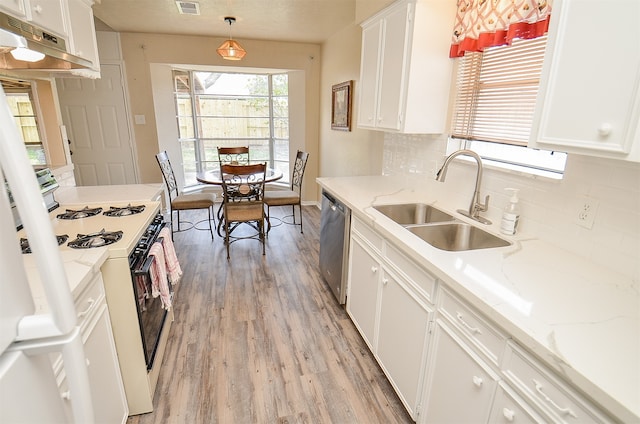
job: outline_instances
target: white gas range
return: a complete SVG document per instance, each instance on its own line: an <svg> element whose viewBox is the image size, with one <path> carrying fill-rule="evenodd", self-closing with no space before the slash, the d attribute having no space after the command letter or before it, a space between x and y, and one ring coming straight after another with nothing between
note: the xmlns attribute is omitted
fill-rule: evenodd
<svg viewBox="0 0 640 424"><path fill-rule="evenodd" d="M132 275L143 266L149 246L155 241L163 221L160 212L160 202L148 201L122 202L75 204L64 204L49 212L54 233L59 239L61 252L88 250L98 247L106 247L109 256L101 268L107 304L111 318L111 324L130 415L145 413L153 410L153 397L169 331L173 318L173 313L163 309L159 298L150 297L141 302L142 295L138 295L139 287ZM130 207L123 215L109 216L110 210ZM24 230L20 230L17 237L26 238ZM101 234L92 240L82 236ZM78 219L63 219L71 215L79 215ZM142 279L150 284L148 277L141 272Z"/></svg>

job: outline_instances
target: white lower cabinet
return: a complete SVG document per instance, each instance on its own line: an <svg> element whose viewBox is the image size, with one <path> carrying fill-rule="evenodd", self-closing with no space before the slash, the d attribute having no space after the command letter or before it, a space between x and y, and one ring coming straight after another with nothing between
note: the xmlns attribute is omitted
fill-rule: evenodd
<svg viewBox="0 0 640 424"><path fill-rule="evenodd" d="M423 411L420 416L420 423L484 423L488 421L492 403L499 377L479 355L443 321L438 319L436 323L433 342L435 347L433 358L429 365L429 375L427 379L426 400Z"/></svg>
<svg viewBox="0 0 640 424"><path fill-rule="evenodd" d="M585 424L614 422L594 405L574 390L569 387L537 360L525 352L514 343L510 342L505 357L502 371L512 387L518 390L530 405L535 405L546 418L546 422Z"/></svg>
<svg viewBox="0 0 640 424"><path fill-rule="evenodd" d="M101 309L88 330L90 334L84 342L86 359L88 360L89 379L91 383L91 393L94 406L94 412L97 423L125 423L128 415L126 400L114 343L108 309L106 304L102 304Z"/></svg>
<svg viewBox="0 0 640 424"><path fill-rule="evenodd" d="M549 423L586 424L615 422L608 414L579 392L558 373L526 351L499 326L481 312L473 297L462 297L445 282L437 280L427 269L356 216L352 216L346 310L382 368L412 418L420 424L443 423L449 424L510 423Z"/></svg>
<svg viewBox="0 0 640 424"><path fill-rule="evenodd" d="M500 380L489 419L489 423L500 424L507 424L511 423L522 424L527 424L544 423L548 421L544 419L536 412L519 396L506 384Z"/></svg>
<svg viewBox="0 0 640 424"><path fill-rule="evenodd" d="M84 347L94 412L95 422L109 424L126 423L128 415L128 409L111 327L109 312L106 303L102 278L100 273L78 299L76 299L76 309ZM54 370L57 375L61 397L66 400L65 407L69 422L73 422L71 406L74 400L73 394L68 391L66 376L60 356L56 355L54 359Z"/></svg>
<svg viewBox="0 0 640 424"><path fill-rule="evenodd" d="M346 307L347 312L358 329L367 344L372 351L375 351L374 344L377 306L379 278L381 264L373 255L357 238L351 238L349 269L349 286Z"/></svg>
<svg viewBox="0 0 640 424"><path fill-rule="evenodd" d="M433 308L429 301L433 294L427 291L435 286L435 279L424 271L419 272L416 264L393 249L369 227L354 217L352 221L352 229L350 243L348 288L346 310L391 383L410 415L416 419L420 410L424 371L426 364L429 334L428 329L433 313Z"/></svg>
<svg viewBox="0 0 640 424"><path fill-rule="evenodd" d="M425 359L428 337L428 324L433 312L427 305L414 295L401 279L385 271L382 276L381 301L378 335L377 356L382 367L412 417L416 417Z"/></svg>

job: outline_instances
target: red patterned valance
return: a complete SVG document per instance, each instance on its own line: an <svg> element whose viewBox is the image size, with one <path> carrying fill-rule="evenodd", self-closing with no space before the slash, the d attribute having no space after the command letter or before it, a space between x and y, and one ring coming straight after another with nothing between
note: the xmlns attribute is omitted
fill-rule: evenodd
<svg viewBox="0 0 640 424"><path fill-rule="evenodd" d="M527 39L536 38L547 33L551 10L551 0L458 0L458 6L450 54L452 58L463 56L466 51L483 51L485 48L509 44L516 38Z"/></svg>

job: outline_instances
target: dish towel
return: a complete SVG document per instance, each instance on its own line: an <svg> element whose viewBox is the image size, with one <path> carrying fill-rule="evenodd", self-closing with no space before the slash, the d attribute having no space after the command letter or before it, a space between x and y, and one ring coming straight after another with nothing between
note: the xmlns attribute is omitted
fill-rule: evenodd
<svg viewBox="0 0 640 424"><path fill-rule="evenodd" d="M164 253L166 270L170 282L173 286L179 281L183 273L180 266L171 237L171 232L168 227L164 227L159 233L159 237L162 237L162 242Z"/></svg>
<svg viewBox="0 0 640 424"><path fill-rule="evenodd" d="M165 262L165 255L162 243L158 242L154 242L151 247L148 254L150 256L154 256L155 258L150 267L150 272L152 287L152 296L156 297L160 296L162 302L163 308L169 310L171 307L171 297L169 287L168 277Z"/></svg>

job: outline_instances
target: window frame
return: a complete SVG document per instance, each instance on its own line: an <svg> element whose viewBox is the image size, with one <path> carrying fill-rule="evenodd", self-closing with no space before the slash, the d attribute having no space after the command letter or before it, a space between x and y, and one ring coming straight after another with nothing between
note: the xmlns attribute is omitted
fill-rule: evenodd
<svg viewBox="0 0 640 424"><path fill-rule="evenodd" d="M43 137L43 131L41 124L39 104L36 98L36 94L31 83L2 77L3 89L9 102L12 97L23 96L28 97L31 109L34 114L14 114L12 108L12 115L18 128L32 165L37 166L47 165L47 155L45 147L45 141ZM37 136L38 141L27 141L24 136L26 127L33 128ZM23 118L32 119L34 125L28 125L21 122ZM41 152L39 160L34 159L33 155L37 155L37 151Z"/></svg>
<svg viewBox="0 0 640 424"><path fill-rule="evenodd" d="M513 45L488 48L483 52L466 53L464 57L456 59L454 96L452 105L447 153L463 148L476 151L487 162L498 168L557 179L562 178L566 164L566 153L534 149L527 147L534 119L534 114L547 40L546 36L528 40L514 40Z"/></svg>
<svg viewBox="0 0 640 424"><path fill-rule="evenodd" d="M200 172L218 169L219 165L217 154L211 147L207 148L207 144L226 145L239 145L260 146L260 150L266 149L269 158L258 160L267 162L267 166L271 168L280 168L283 172L283 177L278 183L289 183L290 118L289 107L289 76L287 71L275 72L239 72L209 71L175 68L172 70L174 103L176 110L176 123L178 131L178 141L181 145L182 158L184 165L191 162L195 167L195 172ZM247 75L264 76L267 80L267 91L265 95L228 94L209 94L195 91L194 73L204 73L228 75ZM202 118L207 119L227 118L260 119L268 119L267 136L263 137L204 137ZM205 98L216 99L259 98L267 98L267 104L268 116L257 116L209 115L199 113L199 100ZM287 95L278 95L275 91L273 81L274 77L286 75ZM274 108L274 98L286 98L287 107L286 116L275 115ZM181 118L191 118L193 137L181 137ZM189 83L188 92L179 91L175 84L180 73L187 74ZM187 160L184 156L184 143L193 143L194 149L194 161ZM275 120L286 120L286 138L277 135ZM190 115L181 115L179 99L190 99ZM283 159L276 156L276 143L283 141L286 143L287 152ZM198 186L199 183L188 177L189 173L183 165L183 174L186 188ZM207 156L207 150L212 152Z"/></svg>

